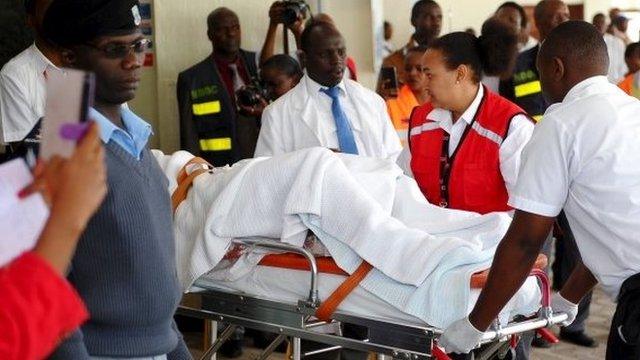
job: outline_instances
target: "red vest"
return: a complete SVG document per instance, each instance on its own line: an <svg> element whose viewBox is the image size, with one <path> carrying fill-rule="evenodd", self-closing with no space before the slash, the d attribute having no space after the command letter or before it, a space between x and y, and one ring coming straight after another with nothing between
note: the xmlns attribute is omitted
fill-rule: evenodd
<svg viewBox="0 0 640 360"><path fill-rule="evenodd" d="M411 169L421 190L430 203L445 207L477 212L483 214L495 211L507 211L512 209L507 205L508 194L500 168L499 149L507 134L511 120L514 116L525 113L521 108L502 97L491 92L485 86L483 98L472 122L467 126L455 151L450 157L448 153L448 134L440 128L439 123L428 119L428 114L434 109L431 104L427 103L415 108L410 118L409 144L411 152Z"/></svg>

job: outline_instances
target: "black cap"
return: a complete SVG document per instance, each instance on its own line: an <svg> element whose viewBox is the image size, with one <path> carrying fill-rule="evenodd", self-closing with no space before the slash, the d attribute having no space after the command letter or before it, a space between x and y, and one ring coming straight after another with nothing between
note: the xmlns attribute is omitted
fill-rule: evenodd
<svg viewBox="0 0 640 360"><path fill-rule="evenodd" d="M35 12L35 6L36 0L25 0L24 2L24 6L26 14L31 15L33 15Z"/></svg>
<svg viewBox="0 0 640 360"><path fill-rule="evenodd" d="M45 13L43 24L43 34L51 42L60 46L65 46L85 43L101 36L114 36L131 34L137 29L141 21L137 0L53 0Z"/></svg>

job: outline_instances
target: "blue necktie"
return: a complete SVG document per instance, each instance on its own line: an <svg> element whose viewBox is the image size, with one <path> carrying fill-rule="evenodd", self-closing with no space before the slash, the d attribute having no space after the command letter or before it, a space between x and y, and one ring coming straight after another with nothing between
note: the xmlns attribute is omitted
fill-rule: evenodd
<svg viewBox="0 0 640 360"><path fill-rule="evenodd" d="M322 89L320 91L328 95L332 100L332 114L336 123L337 134L340 151L344 153L358 154L358 151L353 132L348 119L340 104L339 95L340 88L336 86Z"/></svg>

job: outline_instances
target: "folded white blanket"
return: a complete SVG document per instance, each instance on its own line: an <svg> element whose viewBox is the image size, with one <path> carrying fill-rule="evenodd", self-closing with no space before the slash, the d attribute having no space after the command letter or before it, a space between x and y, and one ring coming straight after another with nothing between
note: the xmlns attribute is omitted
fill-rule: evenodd
<svg viewBox="0 0 640 360"><path fill-rule="evenodd" d="M475 271L488 267L497 243L505 232L510 220L506 214L490 214L482 216L472 213L442 209L428 204L421 195L414 181L404 176L399 168L390 161L334 153L321 147L299 151L277 157L245 160L229 168L215 169L213 176L202 175L197 178L185 202L179 207L175 217L179 276L184 290L188 289L196 279L216 266L225 254L232 238L257 237L274 238L302 246L307 229L311 229L326 246L340 267L352 273L363 258L375 267L361 285L393 305L434 325L441 326L466 314L470 275ZM182 153L168 158L156 153L169 178L174 177L179 169L189 158ZM236 267L234 276L241 276L255 264L255 260L241 262L245 267ZM438 307L435 301L441 301L443 292L448 303ZM425 311L425 301L430 310Z"/></svg>

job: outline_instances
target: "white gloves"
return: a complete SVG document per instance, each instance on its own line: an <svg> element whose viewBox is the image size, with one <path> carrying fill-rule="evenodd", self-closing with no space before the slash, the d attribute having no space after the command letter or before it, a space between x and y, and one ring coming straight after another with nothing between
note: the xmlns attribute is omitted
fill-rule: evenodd
<svg viewBox="0 0 640 360"><path fill-rule="evenodd" d="M478 330L472 325L467 317L466 317L453 323L448 327L445 330L439 340L438 345L444 348L446 353L468 353L477 346L483 336L483 332Z"/></svg>
<svg viewBox="0 0 640 360"><path fill-rule="evenodd" d="M563 327L570 325L575 319L577 315L578 311L578 305L571 302L562 297L559 292L553 295L552 298L551 306L554 313L558 313L562 312L568 314L568 319L558 324Z"/></svg>

